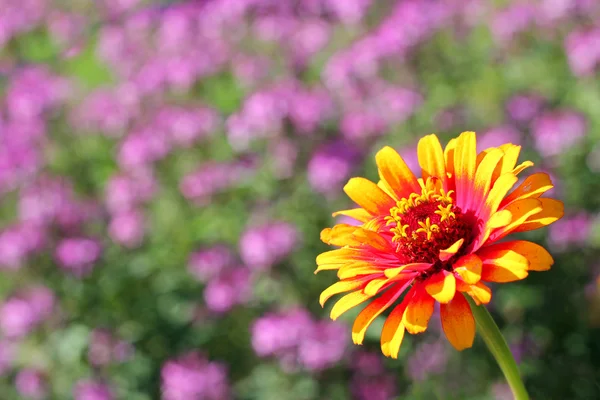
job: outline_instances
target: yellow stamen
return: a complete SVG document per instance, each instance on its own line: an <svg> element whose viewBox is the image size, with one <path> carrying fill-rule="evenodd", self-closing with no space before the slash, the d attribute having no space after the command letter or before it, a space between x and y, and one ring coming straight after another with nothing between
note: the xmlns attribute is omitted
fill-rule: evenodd
<svg viewBox="0 0 600 400"><path fill-rule="evenodd" d="M421 221L418 222L419 226L421 226L421 228L415 230L414 235L415 236L419 233L426 233L428 241L429 240L430 240L433 232L435 232L439 231L439 226L436 224L431 224L431 220L430 217L427 217L425 222Z"/></svg>
<svg viewBox="0 0 600 400"><path fill-rule="evenodd" d="M429 177L424 185L422 185L422 194L413 193L407 198L403 198L396 202L396 206L390 209L390 215L385 217L385 224L388 226L394 224L397 225L389 230L394 233L393 241L403 238L407 238L409 226L402 223L402 216L411 209L423 204L434 202L438 202L438 210L434 212L441 217L440 222L457 217L451 210L453 201L452 197L453 191L445 192L439 180L435 178ZM419 222L420 228L414 231L412 235L415 240L418 236L419 232L426 232L428 239L431 239L432 233L439 230L439 226L431 223L429 217L425 223Z"/></svg>

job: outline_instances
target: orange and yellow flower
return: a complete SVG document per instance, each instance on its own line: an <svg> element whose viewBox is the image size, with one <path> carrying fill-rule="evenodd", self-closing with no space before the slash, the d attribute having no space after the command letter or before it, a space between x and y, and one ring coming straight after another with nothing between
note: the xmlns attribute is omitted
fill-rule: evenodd
<svg viewBox="0 0 600 400"><path fill-rule="evenodd" d="M351 178L343 190L360 207L336 212L333 216L344 215L360 221L360 226L341 224L322 230L321 238L325 243L340 247L317 256L318 271L336 269L340 280L322 292L320 300L322 306L333 295L349 292L336 302L331 311L331 318L335 320L346 311L366 301L372 300L357 316L352 327L353 342L362 344L368 326L388 308L392 308L381 333L381 349L386 356L397 357L405 331L414 334L425 332L436 302L439 302L442 327L450 343L459 350L471 347L475 336L475 321L464 295L471 296L477 304L488 304L492 293L486 282L509 282L525 278L530 271L548 270L554 262L550 254L540 245L524 240L502 240L509 234L537 229L550 224L563 216L563 205L560 201L540 196L553 187L548 175L540 172L532 174L513 190L523 170L533 165L529 160L517 165L520 146L508 144L476 153L476 133L466 132L451 140L444 150L435 134L427 136L419 141L417 149L422 178L416 178L396 151L387 146L375 155L380 179L376 184L364 178Z"/></svg>

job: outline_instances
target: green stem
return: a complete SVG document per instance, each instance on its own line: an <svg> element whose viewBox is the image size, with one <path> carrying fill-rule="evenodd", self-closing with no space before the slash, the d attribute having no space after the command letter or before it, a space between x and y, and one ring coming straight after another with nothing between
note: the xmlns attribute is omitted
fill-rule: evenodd
<svg viewBox="0 0 600 400"><path fill-rule="evenodd" d="M478 306L469 295L464 295L469 303L477 324L479 333L501 369L509 385L516 400L529 400L529 396L522 381L517 365L508 346L506 341L492 317L484 305Z"/></svg>

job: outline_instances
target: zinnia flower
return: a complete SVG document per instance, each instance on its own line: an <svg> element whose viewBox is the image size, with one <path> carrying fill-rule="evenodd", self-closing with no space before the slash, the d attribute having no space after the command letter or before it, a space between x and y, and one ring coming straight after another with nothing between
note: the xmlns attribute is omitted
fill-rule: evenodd
<svg viewBox="0 0 600 400"><path fill-rule="evenodd" d="M360 227L342 224L322 230L321 238L325 243L341 247L321 254L317 258L318 270L337 270L340 281L327 288L320 296L321 306L333 295L349 292L336 302L331 311L331 318L335 320L346 311L368 300L372 300L358 315L352 328L353 342L361 345L368 327L384 310L392 307L381 332L381 348L384 355L397 358L405 330L414 335L426 331L436 301L440 303L440 315L444 332L451 344L459 350L471 347L475 336L475 320L465 296L470 296L478 304L487 304L491 299L491 290L484 282L502 283L523 279L532 271L548 270L554 262L550 254L540 245L524 240L502 240L509 234L537 229L550 224L563 216L563 204L557 200L539 197L553 187L548 174L539 172L531 175L509 194L522 171L534 164L528 160L516 166L521 146L506 144L477 153L475 132L465 132L450 141L444 150L435 134L420 139L417 150L422 177L417 179L396 151L389 147L382 148L376 155L380 181L376 184L364 178L352 178L343 189L360 207L336 212L333 216L342 215L361 221Z"/></svg>

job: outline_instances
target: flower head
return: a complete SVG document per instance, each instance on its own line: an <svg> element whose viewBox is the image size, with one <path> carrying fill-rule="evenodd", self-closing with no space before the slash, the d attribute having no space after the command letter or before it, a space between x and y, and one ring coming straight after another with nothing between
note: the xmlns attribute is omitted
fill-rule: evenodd
<svg viewBox="0 0 600 400"><path fill-rule="evenodd" d="M380 179L377 184L363 178L352 178L343 189L360 207L333 213L360 220L361 226L340 224L322 231L321 238L324 242L341 248L317 256L318 271L337 270L340 281L325 290L319 299L322 305L332 296L347 292L331 309L331 318L335 319L348 310L368 300L373 300L357 316L352 329L353 342L361 345L368 327L387 308L393 308L384 324L381 336L381 349L386 356L397 357L405 330L412 334L425 332L436 302L441 303L440 312L443 330L451 344L459 350L471 347L475 333L475 322L465 295L470 296L478 304L487 304L491 299L491 291L486 282L509 282L525 278L529 271L548 270L554 261L544 248L534 243L522 240L499 241L511 233L533 230L550 224L563 216L563 204L557 200L539 197L554 186L545 172L532 174L513 190L521 172L534 164L528 161L516 165L521 146L509 144L487 149L477 154L475 132L466 132L451 140L444 150L435 134L420 139L417 150L422 177L417 179L396 151L386 146L376 154L376 158Z"/></svg>

